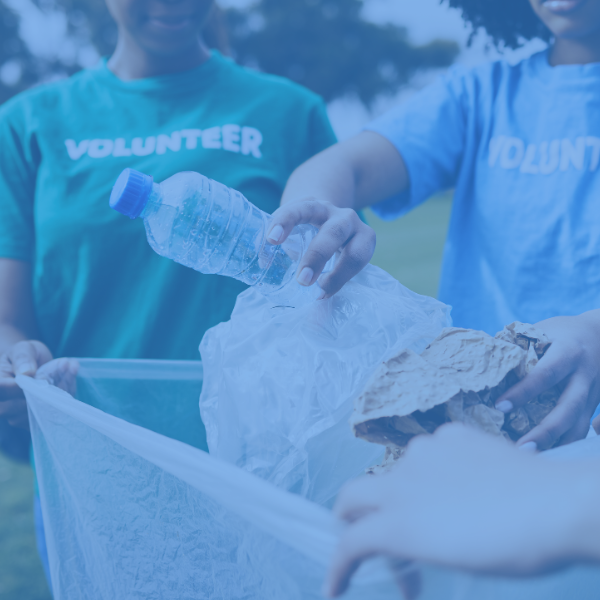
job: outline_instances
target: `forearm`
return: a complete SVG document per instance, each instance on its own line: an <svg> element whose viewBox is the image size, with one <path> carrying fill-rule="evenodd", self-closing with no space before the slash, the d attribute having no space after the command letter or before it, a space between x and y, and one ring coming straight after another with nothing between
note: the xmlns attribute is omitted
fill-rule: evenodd
<svg viewBox="0 0 600 600"><path fill-rule="evenodd" d="M29 462L29 452L31 441L29 430L20 426L12 426L10 417L5 411L3 406L2 398L0 398L0 452L19 462ZM0 323L0 356L9 350L14 344L29 338L27 332L12 324ZM13 400L10 404L15 404Z"/></svg>
<svg viewBox="0 0 600 600"><path fill-rule="evenodd" d="M31 284L31 265L26 262L3 258L0 258L0 355L7 351L18 342L29 339L35 339L38 335L37 331Z"/></svg>
<svg viewBox="0 0 600 600"><path fill-rule="evenodd" d="M342 154L333 149L329 149L313 157L296 169L290 176L282 197L281 204L300 199L313 198L329 202L340 208L355 208L356 194L355 171Z"/></svg>
<svg viewBox="0 0 600 600"><path fill-rule="evenodd" d="M407 189L409 182L408 174L403 160L396 148L386 139L378 134L366 131L347 141L337 144L315 156L296 169L289 180L282 198L282 204L294 201L310 198L328 202L340 208L350 208L357 210L391 197Z"/></svg>

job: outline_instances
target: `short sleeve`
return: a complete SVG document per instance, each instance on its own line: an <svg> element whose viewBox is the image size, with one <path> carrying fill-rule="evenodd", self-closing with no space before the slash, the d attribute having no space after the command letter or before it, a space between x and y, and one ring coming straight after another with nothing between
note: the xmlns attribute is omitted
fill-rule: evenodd
<svg viewBox="0 0 600 600"><path fill-rule="evenodd" d="M385 114L368 125L365 129L378 133L390 141L400 153L406 165L409 176L410 186L406 192L372 206L373 211L383 219L391 220L404 214L439 191L453 187L457 178L464 151L469 105L464 69L452 69L449 73L412 97L408 102Z"/></svg>
<svg viewBox="0 0 600 600"><path fill-rule="evenodd" d="M0 257L28 261L32 259L34 243L33 206L37 168L33 156L34 151L32 141L26 133L23 113L19 109L19 99L15 98L0 109Z"/></svg>

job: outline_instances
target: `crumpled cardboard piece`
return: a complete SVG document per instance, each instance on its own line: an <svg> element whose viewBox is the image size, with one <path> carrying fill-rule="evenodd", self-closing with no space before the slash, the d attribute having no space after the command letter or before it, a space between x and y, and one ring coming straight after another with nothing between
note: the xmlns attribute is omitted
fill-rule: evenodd
<svg viewBox="0 0 600 600"><path fill-rule="evenodd" d="M458 421L473 425L490 433L507 437L516 440L533 428L554 408L562 390L558 385L507 415L496 409L494 405L499 396L521 379L534 367L551 344L544 334L531 325L515 322L493 337L483 332L458 328L447 328L419 355L407 349L381 365L355 403L351 422L355 435L368 441L387 446L385 463L395 461L414 435L432 432L444 422Z"/></svg>

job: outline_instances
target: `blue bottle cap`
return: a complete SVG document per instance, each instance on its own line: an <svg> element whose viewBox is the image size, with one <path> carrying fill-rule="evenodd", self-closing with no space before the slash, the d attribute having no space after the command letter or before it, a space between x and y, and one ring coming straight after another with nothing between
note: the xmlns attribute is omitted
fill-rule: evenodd
<svg viewBox="0 0 600 600"><path fill-rule="evenodd" d="M113 187L109 202L110 207L134 220L141 214L147 203L152 190L153 181L152 177L130 168L125 168L121 173Z"/></svg>

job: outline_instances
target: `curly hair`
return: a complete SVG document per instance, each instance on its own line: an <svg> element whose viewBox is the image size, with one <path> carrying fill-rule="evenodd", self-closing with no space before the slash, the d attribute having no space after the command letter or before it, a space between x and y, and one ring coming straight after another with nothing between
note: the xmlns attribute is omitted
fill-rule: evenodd
<svg viewBox="0 0 600 600"><path fill-rule="evenodd" d="M527 41L538 37L548 42L551 37L551 33L536 15L527 0L440 0L441 3L447 2L449 6L460 9L464 20L472 26L471 40L480 27L484 29L490 36L497 47L517 48Z"/></svg>

